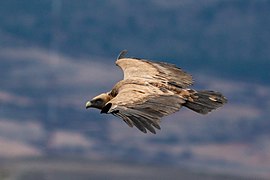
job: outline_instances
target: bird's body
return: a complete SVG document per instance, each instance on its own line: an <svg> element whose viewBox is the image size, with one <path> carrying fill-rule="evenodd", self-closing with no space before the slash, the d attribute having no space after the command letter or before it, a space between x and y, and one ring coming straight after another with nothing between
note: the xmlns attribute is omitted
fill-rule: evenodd
<svg viewBox="0 0 270 180"><path fill-rule="evenodd" d="M159 122L162 117L173 113L179 110L183 105L201 114L206 114L212 110L221 106L228 101L226 99L221 93L213 91L197 91L187 88L193 83L192 76L182 70L174 65L161 62L154 62L146 60L134 58L125 58L126 51L122 51L117 59L116 64L124 71L124 79L117 83L110 92L99 95L86 103L86 108L93 107L101 110L101 113L109 113L121 118L131 127L135 126L145 134L148 130L153 133L156 133L154 128L160 129Z"/></svg>

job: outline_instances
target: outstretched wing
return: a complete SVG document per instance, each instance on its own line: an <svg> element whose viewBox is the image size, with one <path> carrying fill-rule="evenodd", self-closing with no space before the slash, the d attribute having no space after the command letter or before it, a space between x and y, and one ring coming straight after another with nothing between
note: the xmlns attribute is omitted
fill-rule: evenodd
<svg viewBox="0 0 270 180"><path fill-rule="evenodd" d="M123 70L124 74L124 79L133 79L135 78L149 80L153 80L160 83L167 85L172 85L181 88L185 88L189 86L193 83L191 75L185 72L181 69L171 64L160 62L154 62L142 59L130 58L125 58L124 56L127 52L128 51L123 51L119 56L116 62L117 65Z"/></svg>
<svg viewBox="0 0 270 180"><path fill-rule="evenodd" d="M151 132L155 134L156 133L154 128L160 129L159 123L162 116L168 115L175 112L179 110L185 101L175 95L171 92L165 93L156 87L152 86L139 85L140 83L136 84L123 84L119 90L117 95L110 101L106 105L102 110L103 113L110 113L116 116L121 118L131 127L136 126L140 130L145 133L149 130Z"/></svg>

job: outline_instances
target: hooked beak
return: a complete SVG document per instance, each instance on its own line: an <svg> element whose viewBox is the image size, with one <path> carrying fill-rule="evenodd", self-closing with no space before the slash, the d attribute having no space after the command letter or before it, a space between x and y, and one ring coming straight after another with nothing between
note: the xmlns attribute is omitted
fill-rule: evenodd
<svg viewBox="0 0 270 180"><path fill-rule="evenodd" d="M86 104L86 109L90 108L91 106L92 105L90 101L87 101Z"/></svg>

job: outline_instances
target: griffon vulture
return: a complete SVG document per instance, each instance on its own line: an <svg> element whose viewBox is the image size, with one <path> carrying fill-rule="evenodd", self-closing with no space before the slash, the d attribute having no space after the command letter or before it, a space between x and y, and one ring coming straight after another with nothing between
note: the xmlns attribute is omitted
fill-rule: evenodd
<svg viewBox="0 0 270 180"><path fill-rule="evenodd" d="M133 58L126 58L125 56L128 51L124 50L119 55L115 64L122 69L124 74L124 79L117 83L110 92L101 94L86 102L86 108L96 108L101 110L101 113L109 113L120 118L131 127L136 126L141 131L145 133L148 131L155 134L156 133L155 128L160 129L159 123L162 117L173 113L179 110L183 106L184 106L200 114L205 114L221 106L228 101L226 99L220 92L206 90L198 91L187 88L193 83L192 76L174 65L162 62L155 62L143 59Z"/></svg>

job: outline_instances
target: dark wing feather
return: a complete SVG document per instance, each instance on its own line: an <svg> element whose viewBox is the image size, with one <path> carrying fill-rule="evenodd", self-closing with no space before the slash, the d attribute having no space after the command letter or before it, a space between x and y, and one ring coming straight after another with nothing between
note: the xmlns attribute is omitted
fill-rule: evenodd
<svg viewBox="0 0 270 180"><path fill-rule="evenodd" d="M127 55L127 50L122 50L118 56L117 59L120 59L125 58L126 53Z"/></svg>
<svg viewBox="0 0 270 180"><path fill-rule="evenodd" d="M152 125L158 129L160 129L159 125L154 123L150 120L150 121L146 118L142 117L140 118L135 115L128 115L123 111L119 111L116 113L111 113L114 115L117 117L118 117L122 118L124 122L128 124L128 126L133 127L134 125L140 130L145 133L146 133L146 129L147 129L154 134L156 134L156 132Z"/></svg>
<svg viewBox="0 0 270 180"><path fill-rule="evenodd" d="M153 62L149 61L149 63L155 67L156 67L159 72L157 76L164 80L164 77L167 81L167 84L173 85L177 87L184 88L188 87L188 86L192 85L193 82L192 77L191 75L183 71L183 70L172 64L161 62Z"/></svg>
<svg viewBox="0 0 270 180"><path fill-rule="evenodd" d="M135 126L141 131L145 133L147 132L146 129L150 131L151 133L156 134L154 127L158 129L160 129L160 127L158 123L161 120L159 119L155 119L155 117L151 117L143 112L141 112L135 111L131 109L127 109L120 107L116 107L118 108L112 109L113 110L117 109L117 113L111 113L114 115L121 118L131 127Z"/></svg>

